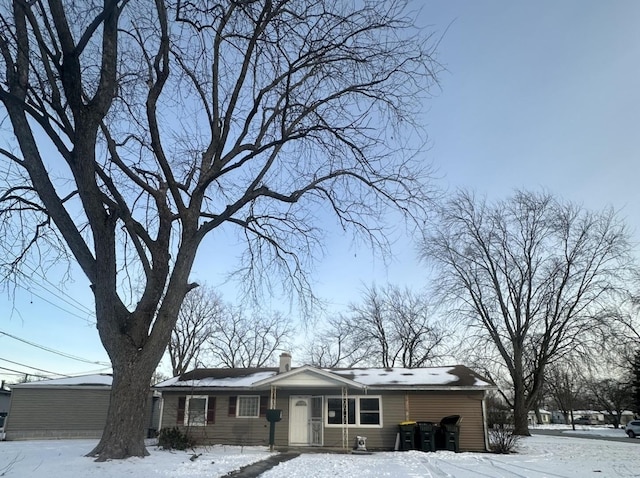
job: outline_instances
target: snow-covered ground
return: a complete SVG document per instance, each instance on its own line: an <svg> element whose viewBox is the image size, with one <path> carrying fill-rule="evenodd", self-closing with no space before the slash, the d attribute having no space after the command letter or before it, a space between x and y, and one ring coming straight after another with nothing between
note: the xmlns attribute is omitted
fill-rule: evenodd
<svg viewBox="0 0 640 478"><path fill-rule="evenodd" d="M263 474L263 478L388 477L493 477L564 478L591 476L605 478L640 476L640 444L631 440L624 442L584 439L574 437L533 435L520 441L520 453L511 455L500 455L476 453L455 453L443 451L424 453L416 451L374 453L370 455L350 455L309 453L282 464ZM92 440L63 440L59 441L36 441L0 442L0 477L33 478L45 476L106 478L119 477L176 477L211 478L220 476L270 455L267 448L219 446L200 448L195 452L201 455L192 460L193 452L168 452L149 447L151 455L147 458L97 463L83 456L97 443ZM580 427L579 433L624 437L624 431L605 428Z"/></svg>

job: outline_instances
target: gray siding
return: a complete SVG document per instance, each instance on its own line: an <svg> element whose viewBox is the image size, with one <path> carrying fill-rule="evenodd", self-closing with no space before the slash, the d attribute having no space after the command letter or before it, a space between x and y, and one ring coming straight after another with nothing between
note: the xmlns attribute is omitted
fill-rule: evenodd
<svg viewBox="0 0 640 478"><path fill-rule="evenodd" d="M97 389L93 388L34 388L13 388L9 414L5 422L6 440L73 438L101 438L105 424L110 400L110 388ZM153 428L151 394L147 408L149 414L147 423Z"/></svg>
<svg viewBox="0 0 640 478"><path fill-rule="evenodd" d="M189 395L189 393L181 393L163 392L163 405L162 428L170 428L176 426L185 432L198 443L209 444L252 445L267 445L269 436L268 423L264 417L252 418L229 417L229 397L241 395L256 395L257 393L217 393L193 391L193 395L207 395L215 398L215 420L213 424L209 423L205 426L192 426L186 427L183 422L177 422L178 397ZM280 432L278 436L282 436L282 420L275 429ZM286 430L284 438L286 439Z"/></svg>
<svg viewBox="0 0 640 478"><path fill-rule="evenodd" d="M482 407L483 391L433 391L431 392L408 392L408 416L410 420L419 421L427 421L439 423L443 417L451 415L460 415L462 419L460 426L460 451L486 451L485 436Z"/></svg>
<svg viewBox="0 0 640 478"><path fill-rule="evenodd" d="M439 422L444 416L457 414L462 416L460 443L461 450L485 451L485 445L482 409L482 399L484 395L483 391L413 392L396 391L380 393L370 390L369 395L382 395L382 427L349 427L347 448L352 448L358 435L367 437L367 448L374 450L392 450L395 446L398 424L404 420L427 421ZM256 393L258 392L210 392L194 391L193 395L208 395L216 398L215 423L204 426L185 427L183 423L177 423L178 397L189 395L185 392L170 392L164 391L162 427L179 427L200 443L239 445L268 445L269 424L264 417L256 418L240 418L228 416L229 397ZM277 391L277 407L283 410L282 420L276 424L275 443L276 447L287 447L289 428L289 399L291 395L306 395L300 391ZM323 443L325 447L342 447L342 427L333 427L325 426L323 432ZM335 390L315 390L308 395L340 396L340 392ZM352 391L351 396L361 394Z"/></svg>
<svg viewBox="0 0 640 478"><path fill-rule="evenodd" d="M14 440L36 438L99 438L105 425L109 399L110 390L47 389L27 388L29 389L13 388L11 405L5 428L8 440Z"/></svg>

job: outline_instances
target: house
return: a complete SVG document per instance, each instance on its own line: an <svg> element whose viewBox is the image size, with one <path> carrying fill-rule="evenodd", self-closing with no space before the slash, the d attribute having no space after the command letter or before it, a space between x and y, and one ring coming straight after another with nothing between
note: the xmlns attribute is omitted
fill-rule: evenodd
<svg viewBox="0 0 640 478"><path fill-rule="evenodd" d="M539 409L538 412L540 419L539 421L535 410L530 410L528 413L528 421L529 425L547 425L552 423L552 412L543 409Z"/></svg>
<svg viewBox="0 0 640 478"><path fill-rule="evenodd" d="M9 406L10 402L11 392L5 385L4 379L0 384L0 417L6 416L9 410Z"/></svg>
<svg viewBox="0 0 640 478"><path fill-rule="evenodd" d="M275 446L279 448L317 446L337 448L352 448L357 436L367 436L367 448L392 450L396 445L399 423L407 420L438 422L445 416L458 415L462 417L459 436L460 450L484 451L488 449L484 402L486 391L496 388L494 384L462 365L411 369L389 368L324 369L306 365L298 368L291 368L291 355L282 354L278 368L213 369L196 369L158 384L154 388L162 393L161 428L176 426L200 443L248 445L264 445L269 443L269 423L265 418L268 409L281 410L281 420L275 424Z"/></svg>
<svg viewBox="0 0 640 478"><path fill-rule="evenodd" d="M110 400L112 377L109 373L24 383L12 385L12 395L9 413L5 424L6 440L75 438L100 438L105 425ZM154 401L150 393L149 414L150 428L154 428L152 408L158 405L159 397Z"/></svg>
<svg viewBox="0 0 640 478"><path fill-rule="evenodd" d="M0 384L0 441L5 439L4 424L9 410L11 391L5 387L5 381L3 380Z"/></svg>

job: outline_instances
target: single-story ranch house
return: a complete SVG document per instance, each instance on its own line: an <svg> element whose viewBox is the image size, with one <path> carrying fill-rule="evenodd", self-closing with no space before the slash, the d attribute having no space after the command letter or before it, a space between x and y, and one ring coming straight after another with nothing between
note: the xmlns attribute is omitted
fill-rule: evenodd
<svg viewBox="0 0 640 478"><path fill-rule="evenodd" d="M109 373L39 381L12 385L11 403L5 425L6 440L75 438L101 438L105 424L110 400L112 377ZM154 416L152 408L159 405L159 399L154 400L150 392L149 413L149 428L158 428L153 424Z"/></svg>
<svg viewBox="0 0 640 478"><path fill-rule="evenodd" d="M291 355L282 353L278 368L196 369L158 384L154 388L162 394L160 428L178 427L199 443L249 445L264 445L269 443L269 422L265 419L268 409L281 410L281 420L275 424L275 446L279 448L314 446L352 449L357 436L365 436L368 449L393 449L397 447L399 423L407 421L438 423L445 416L460 415L459 450L464 451L486 451L488 447L484 402L486 391L496 388L494 384L463 365L423 368L373 368L327 369L305 366L291 369Z"/></svg>

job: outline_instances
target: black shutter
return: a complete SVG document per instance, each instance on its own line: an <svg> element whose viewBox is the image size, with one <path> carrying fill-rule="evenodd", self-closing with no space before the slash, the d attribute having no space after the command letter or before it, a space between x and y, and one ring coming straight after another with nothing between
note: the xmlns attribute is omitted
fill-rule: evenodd
<svg viewBox="0 0 640 478"><path fill-rule="evenodd" d="M228 416L236 416L236 409L237 397L235 396L231 396L229 397Z"/></svg>
<svg viewBox="0 0 640 478"><path fill-rule="evenodd" d="M260 409L259 413L261 417L265 417L268 406L269 397L267 396L260 396Z"/></svg>
<svg viewBox="0 0 640 478"><path fill-rule="evenodd" d="M186 397L185 396L182 396L178 397L178 405L176 419L176 423L179 424L184 424L185 412Z"/></svg>
<svg viewBox="0 0 640 478"><path fill-rule="evenodd" d="M206 422L207 425L214 424L215 422L215 408L216 398L212 396L209 396L208 399Z"/></svg>

